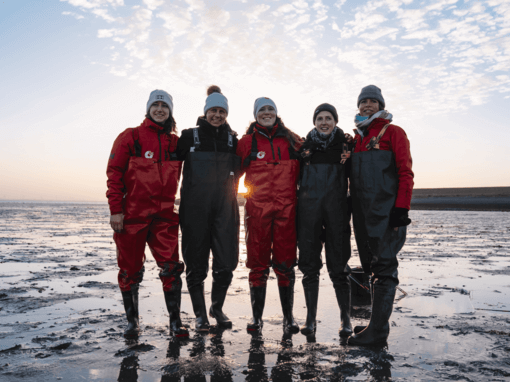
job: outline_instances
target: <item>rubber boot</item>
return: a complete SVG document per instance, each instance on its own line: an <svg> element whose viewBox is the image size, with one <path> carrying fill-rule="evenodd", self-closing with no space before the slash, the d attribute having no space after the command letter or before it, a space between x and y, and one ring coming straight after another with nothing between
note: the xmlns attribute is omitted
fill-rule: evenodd
<svg viewBox="0 0 510 382"><path fill-rule="evenodd" d="M295 321L293 317L294 288L294 281L291 281L288 287L279 286L279 292L282 309L283 317L283 326L284 332L293 333L299 333L299 327Z"/></svg>
<svg viewBox="0 0 510 382"><path fill-rule="evenodd" d="M222 328L232 328L232 323L230 319L224 314L222 310L228 289L230 285L232 278L232 272L228 271L223 271L221 272L213 272L213 281L212 286L211 297L212 303L209 311L209 315L217 320L217 325Z"/></svg>
<svg viewBox="0 0 510 382"><path fill-rule="evenodd" d="M138 290L139 286L137 284L133 284L130 291L122 292L122 296L127 318L128 325L124 333L124 338L134 338L138 337L140 330L139 323L138 294Z"/></svg>
<svg viewBox="0 0 510 382"><path fill-rule="evenodd" d="M252 320L248 323L247 328L248 331L256 331L261 330L263 326L263 322L262 317L265 303L266 293L266 287L250 287L250 294L253 316Z"/></svg>
<svg viewBox="0 0 510 382"><path fill-rule="evenodd" d="M169 315L169 321L170 335L171 335L177 338L185 337L189 337L189 333L187 329L182 324L180 317L181 294L181 290L176 290L174 291L164 291L164 295L167 308Z"/></svg>
<svg viewBox="0 0 510 382"><path fill-rule="evenodd" d="M371 300L371 305L373 302L373 283L372 276L369 276L369 285ZM366 329L367 325L358 325L360 326L355 326L353 330L355 334L359 333L364 330Z"/></svg>
<svg viewBox="0 0 510 382"><path fill-rule="evenodd" d="M188 290L189 291L194 313L196 318L195 323L195 330L199 332L208 332L210 327L208 319L204 294L204 288L203 284L199 286Z"/></svg>
<svg viewBox="0 0 510 382"><path fill-rule="evenodd" d="M373 286L374 292L371 319L366 329L359 333L349 337L348 344L352 345L367 346L385 343L388 337L390 329L389 324L389 319L392 312L397 283L392 278L376 279Z"/></svg>
<svg viewBox="0 0 510 382"><path fill-rule="evenodd" d="M339 308L340 308L340 316L341 326L339 332L340 337L347 337L351 336L353 332L352 325L350 320L351 298L351 286L349 280L346 278L345 282L339 285L335 286L335 292Z"/></svg>
<svg viewBox="0 0 510 382"><path fill-rule="evenodd" d="M317 309L319 290L319 282L317 281L307 285L303 285L304 289L305 300L307 308L307 316L305 325L301 327L301 333L308 336L316 333L317 326L316 319Z"/></svg>

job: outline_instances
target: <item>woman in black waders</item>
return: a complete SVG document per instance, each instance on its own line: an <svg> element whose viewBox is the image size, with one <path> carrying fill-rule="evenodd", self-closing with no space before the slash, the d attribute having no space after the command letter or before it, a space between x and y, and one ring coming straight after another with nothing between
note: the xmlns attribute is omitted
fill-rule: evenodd
<svg viewBox="0 0 510 382"><path fill-rule="evenodd" d="M354 151L352 158L350 189L353 202L353 224L359 255L364 272L372 275L372 284L373 292L371 317L368 327L355 327L356 334L349 338L348 343L352 345L372 345L386 342L389 334L389 321L392 311L398 279L398 266L397 255L404 245L406 237L406 228L411 222L408 216L414 183L409 140L403 129L391 123L392 115L385 110L385 101L379 88L372 84L363 88L358 98L359 113L355 117L356 130Z"/></svg>
<svg viewBox="0 0 510 382"><path fill-rule="evenodd" d="M177 154L184 162L180 207L179 211L182 236L182 246L183 258L186 265L186 281L196 319L195 330L200 331L209 331L209 325L204 294L204 281L207 276L209 265L209 254L212 250L213 264L210 316L216 319L218 326L232 328L232 323L222 310L227 291L238 263L239 245L239 211L237 199L238 178L240 167L240 158L236 155L237 141L236 134L225 121L229 111L227 98L222 94L218 86L210 86L207 92L208 96L204 108L204 116L198 118L197 127L184 130L177 144Z"/></svg>
<svg viewBox="0 0 510 382"><path fill-rule="evenodd" d="M323 265L321 258L323 243L325 241L326 262L330 279L332 280L340 312L341 327L339 333L341 337L349 337L352 333L350 318L350 283L349 279L350 269L347 263L351 256L350 237L350 213L347 206L348 171L350 148L342 130L337 127L338 115L334 106L324 103L317 107L313 115L314 128L308 134L300 152L302 157L300 183L298 195L298 240L299 256L298 267L303 273L302 281L307 309L306 323L301 329L301 334L308 335L316 332L316 317L319 291L320 271ZM325 237L322 237L323 226L325 230Z"/></svg>

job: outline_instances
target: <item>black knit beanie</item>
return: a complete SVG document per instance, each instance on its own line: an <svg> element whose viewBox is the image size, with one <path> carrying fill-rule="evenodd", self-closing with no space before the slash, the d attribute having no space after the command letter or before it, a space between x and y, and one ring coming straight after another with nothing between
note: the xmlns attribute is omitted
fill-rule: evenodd
<svg viewBox="0 0 510 382"><path fill-rule="evenodd" d="M323 103L316 108L313 115L313 123L315 126L315 122L318 114L323 111L327 111L331 113L332 114L336 124L337 122L338 124L338 116L336 108L332 105L327 103Z"/></svg>

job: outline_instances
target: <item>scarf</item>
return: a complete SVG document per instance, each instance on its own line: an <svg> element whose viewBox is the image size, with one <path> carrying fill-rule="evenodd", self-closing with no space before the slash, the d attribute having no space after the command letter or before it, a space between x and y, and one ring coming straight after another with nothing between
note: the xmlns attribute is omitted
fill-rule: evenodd
<svg viewBox="0 0 510 382"><path fill-rule="evenodd" d="M373 120L377 118L387 119L390 123L392 120L392 114L385 110L380 110L374 114L369 118L363 121L357 121L356 118L359 114L355 115L354 122L357 128L353 130L357 133L363 138L364 137L364 133Z"/></svg>
<svg viewBox="0 0 510 382"><path fill-rule="evenodd" d="M319 145L325 151L328 146L330 145L334 138L338 130L339 129L336 125L330 134L325 134L320 132L315 128L310 132L309 136L312 141L313 142Z"/></svg>

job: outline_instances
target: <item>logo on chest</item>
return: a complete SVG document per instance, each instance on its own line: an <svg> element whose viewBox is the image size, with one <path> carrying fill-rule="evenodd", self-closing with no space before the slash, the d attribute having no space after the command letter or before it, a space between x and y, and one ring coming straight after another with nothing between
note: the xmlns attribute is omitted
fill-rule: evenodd
<svg viewBox="0 0 510 382"><path fill-rule="evenodd" d="M263 151L261 151L257 153L257 158L259 159L263 159L265 156L265 152Z"/></svg>
<svg viewBox="0 0 510 382"><path fill-rule="evenodd" d="M145 154L145 158L149 159L153 158L154 154L154 152L150 151L146 151Z"/></svg>

